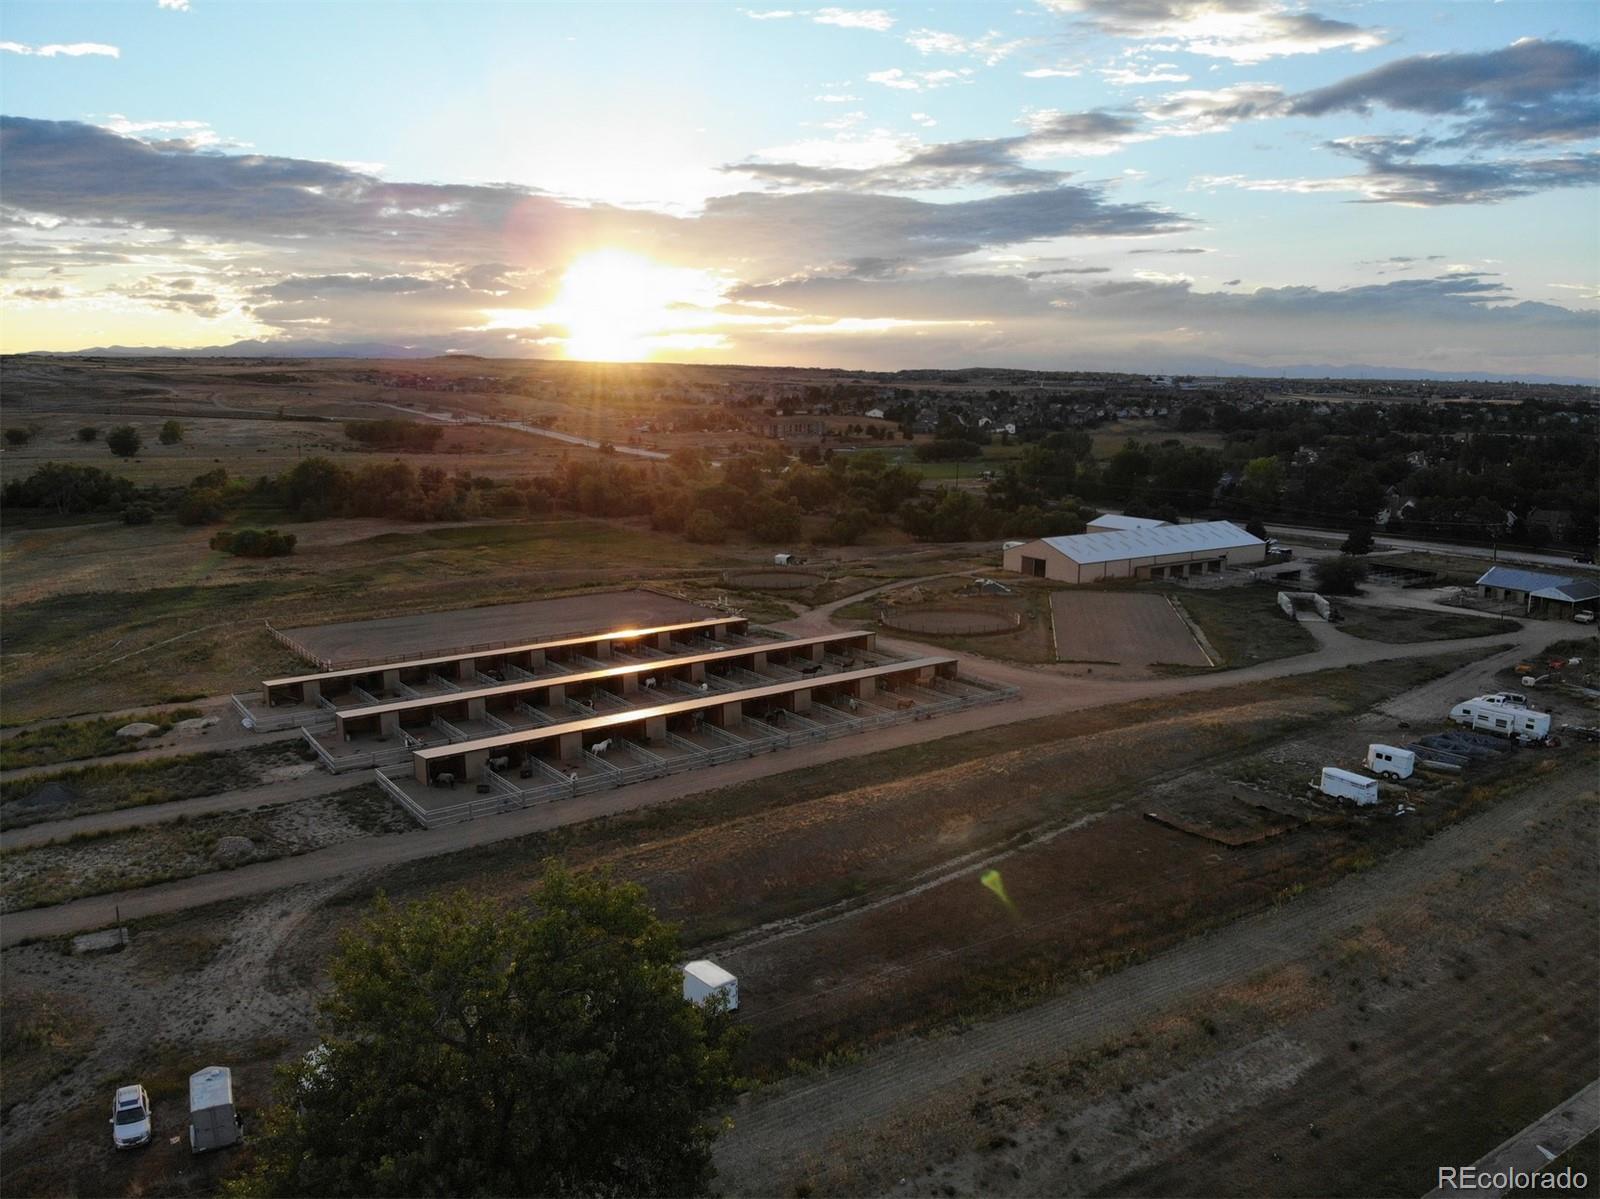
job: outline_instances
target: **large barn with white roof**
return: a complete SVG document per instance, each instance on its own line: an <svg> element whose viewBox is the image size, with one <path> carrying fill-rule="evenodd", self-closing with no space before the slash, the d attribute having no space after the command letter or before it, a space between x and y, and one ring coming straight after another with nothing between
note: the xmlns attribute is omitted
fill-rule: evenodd
<svg viewBox="0 0 1600 1199"><path fill-rule="evenodd" d="M1024 575L1071 583L1090 583L1113 579L1164 579L1222 572L1223 568L1261 564L1266 558L1266 543L1225 520L1190 524L1162 525L1044 538L1012 546L1003 552L1004 568Z"/></svg>

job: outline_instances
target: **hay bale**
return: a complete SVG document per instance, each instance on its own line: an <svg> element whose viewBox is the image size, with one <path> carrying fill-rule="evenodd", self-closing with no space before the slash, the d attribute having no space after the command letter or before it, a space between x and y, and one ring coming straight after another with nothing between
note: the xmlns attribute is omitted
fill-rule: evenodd
<svg viewBox="0 0 1600 1199"><path fill-rule="evenodd" d="M154 723L139 721L125 725L116 730L116 736L124 738L137 739L146 737L158 732L160 727Z"/></svg>
<svg viewBox="0 0 1600 1199"><path fill-rule="evenodd" d="M227 865L251 860L257 854L257 847L249 837L230 835L219 838L212 851L213 858L220 863Z"/></svg>

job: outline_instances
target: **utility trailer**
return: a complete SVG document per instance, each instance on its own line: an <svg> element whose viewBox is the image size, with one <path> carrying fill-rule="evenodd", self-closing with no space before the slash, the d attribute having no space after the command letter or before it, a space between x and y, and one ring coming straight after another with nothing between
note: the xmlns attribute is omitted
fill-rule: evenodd
<svg viewBox="0 0 1600 1199"><path fill-rule="evenodd" d="M190 1096L189 1136L192 1153L196 1154L233 1145L242 1140L242 1123L234 1106L230 1071L227 1067L209 1066L191 1075L189 1082Z"/></svg>
<svg viewBox="0 0 1600 1199"><path fill-rule="evenodd" d="M1350 800L1359 806L1370 806L1379 803L1379 785L1377 780L1335 767L1323 767L1318 788L1322 794L1334 798Z"/></svg>

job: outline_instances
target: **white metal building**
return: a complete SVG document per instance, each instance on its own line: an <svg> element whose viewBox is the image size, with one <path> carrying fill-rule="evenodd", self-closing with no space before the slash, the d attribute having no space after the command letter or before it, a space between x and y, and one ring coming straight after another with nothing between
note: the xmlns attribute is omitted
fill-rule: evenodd
<svg viewBox="0 0 1600 1199"><path fill-rule="evenodd" d="M1108 513L1101 515L1087 524L1086 529L1087 533L1126 531L1168 526L1168 522L1149 518L1142 518Z"/></svg>
<svg viewBox="0 0 1600 1199"><path fill-rule="evenodd" d="M1265 559L1266 543L1225 520L1037 539L1003 551L1004 568L1025 575L1072 583L1088 583L1117 578L1162 579L1221 572L1225 567L1261 564Z"/></svg>

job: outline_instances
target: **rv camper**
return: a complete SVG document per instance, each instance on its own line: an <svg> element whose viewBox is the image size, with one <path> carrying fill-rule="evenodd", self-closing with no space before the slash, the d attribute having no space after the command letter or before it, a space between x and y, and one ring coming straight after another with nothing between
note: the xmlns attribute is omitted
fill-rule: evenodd
<svg viewBox="0 0 1600 1199"><path fill-rule="evenodd" d="M685 1000L703 1006L715 995L725 996L727 1010L734 1011L739 1007L736 977L721 967L708 960L697 960L689 963L683 967L683 996Z"/></svg>
<svg viewBox="0 0 1600 1199"><path fill-rule="evenodd" d="M1397 780L1408 778L1414 773L1416 756L1413 751L1379 743L1369 744L1365 765L1379 776Z"/></svg>
<svg viewBox="0 0 1600 1199"><path fill-rule="evenodd" d="M1335 798L1350 800L1360 806L1375 805L1379 799L1379 786L1376 780L1334 767L1324 767L1321 773L1319 788L1322 794Z"/></svg>
<svg viewBox="0 0 1600 1199"><path fill-rule="evenodd" d="M1456 705L1450 712L1450 719L1460 725L1499 736L1529 740L1540 740L1548 736L1551 724L1549 714L1479 697Z"/></svg>
<svg viewBox="0 0 1600 1199"><path fill-rule="evenodd" d="M190 1076L190 1107L189 1134L192 1153L196 1154L232 1145L242 1139L241 1122L234 1107L231 1083L231 1071L226 1067L210 1066Z"/></svg>

